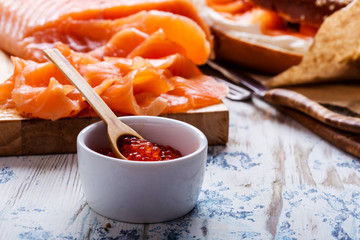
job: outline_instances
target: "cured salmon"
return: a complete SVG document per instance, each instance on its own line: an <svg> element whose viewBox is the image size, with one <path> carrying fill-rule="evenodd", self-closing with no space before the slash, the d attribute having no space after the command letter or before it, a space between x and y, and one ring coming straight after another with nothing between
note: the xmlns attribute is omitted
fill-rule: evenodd
<svg viewBox="0 0 360 240"><path fill-rule="evenodd" d="M95 113L77 90L54 65L45 58L42 49L56 47L91 85L116 114L157 115L164 113L177 113L218 103L228 93L228 88L211 77L202 74L197 65L205 63L211 54L212 41L209 29L198 15L192 3L185 0L136 0L132 1L122 0L63 0L55 1L37 0L31 1L11 0L0 0L0 48L11 54L14 67L14 74L0 86L0 108L15 108L22 116L54 120L67 117L73 117Z"/></svg>
<svg viewBox="0 0 360 240"><path fill-rule="evenodd" d="M177 53L163 58L151 59L139 57L131 58L110 57L100 60L85 53L78 53L71 50L64 44L55 45L61 52L89 83L115 113L121 114L148 115L158 115L162 113L172 113L181 112L218 103L227 94L228 90L226 86L216 81L212 77L203 75L195 64L183 55ZM75 117L82 113L92 111L86 101L77 90L63 75L52 62L39 63L31 60L26 60L16 57L12 57L15 68L13 76L0 85L0 105L4 108L16 108L21 115L26 117L48 119L54 120L67 117Z"/></svg>
<svg viewBox="0 0 360 240"><path fill-rule="evenodd" d="M45 61L42 49L52 47L57 42L62 42L68 45L71 49L82 52L88 52L106 44L113 36L123 29L131 27L136 28L147 34L151 34L162 28L167 37L179 44L185 49L189 58L194 60L198 64L205 63L211 48L211 38L209 28L198 15L194 6L190 1L182 0L90 0L59 0L55 1L41 0L24 1L20 0L0 0L0 48L13 55L26 59Z"/></svg>

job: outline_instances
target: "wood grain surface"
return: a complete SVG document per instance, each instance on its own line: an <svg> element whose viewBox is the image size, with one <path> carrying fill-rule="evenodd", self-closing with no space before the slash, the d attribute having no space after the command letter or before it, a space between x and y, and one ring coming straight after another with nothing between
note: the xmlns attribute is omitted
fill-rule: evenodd
<svg viewBox="0 0 360 240"><path fill-rule="evenodd" d="M17 155L49 154L56 153L71 153L76 152L76 138L78 134L82 129L90 124L102 120L98 117L92 117L70 118L60 119L55 121L36 119L25 119L8 112L0 112L0 156ZM209 145L226 144L228 140L229 115L227 107L223 104L219 104L208 107L183 113L162 115L162 116L183 121L188 123L200 129L208 139Z"/></svg>
<svg viewBox="0 0 360 240"><path fill-rule="evenodd" d="M304 114L300 112L290 108L277 108L285 114L292 117L295 120L325 140L337 147L355 156L360 158L360 134L356 133L343 131L336 128L331 127Z"/></svg>
<svg viewBox="0 0 360 240"><path fill-rule="evenodd" d="M146 239L150 240L167 239L224 239L228 240L249 239L259 240L288 239L360 239L360 163L359 159L329 144L324 140L286 115L278 111L268 104L255 98L252 102L241 102L223 101L229 110L229 140L227 145L209 146L204 182L195 208L185 216L168 222L149 224L133 224L117 221L101 216L91 209L86 201L79 176L76 154L57 154L34 156L0 157L0 239L36 240L41 239L61 240L66 239Z"/></svg>

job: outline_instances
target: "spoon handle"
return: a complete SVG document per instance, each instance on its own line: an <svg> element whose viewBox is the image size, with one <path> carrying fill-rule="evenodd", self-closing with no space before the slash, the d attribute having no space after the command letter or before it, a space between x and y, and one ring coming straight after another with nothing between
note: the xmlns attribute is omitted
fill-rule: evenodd
<svg viewBox="0 0 360 240"><path fill-rule="evenodd" d="M112 111L101 98L92 88L88 83L57 49L47 49L43 51L49 59L58 67L69 80L80 92L101 118L106 119L117 118L115 114Z"/></svg>
<svg viewBox="0 0 360 240"><path fill-rule="evenodd" d="M119 128L126 129L126 131L130 133L134 133L134 135L138 136L134 130L121 122L114 113L102 99L94 90L89 84L59 51L56 49L47 49L43 51L47 57L58 67L69 80L80 92L96 112L104 121L108 126L113 126Z"/></svg>

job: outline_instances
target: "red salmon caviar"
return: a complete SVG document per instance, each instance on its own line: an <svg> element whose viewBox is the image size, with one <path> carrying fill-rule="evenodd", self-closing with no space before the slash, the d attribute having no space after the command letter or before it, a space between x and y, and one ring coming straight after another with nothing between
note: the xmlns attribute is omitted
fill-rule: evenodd
<svg viewBox="0 0 360 240"><path fill-rule="evenodd" d="M125 137L119 145L120 152L129 160L144 161L158 161L169 160L181 157L181 153L177 150L169 146L164 146L154 143L152 143L144 139L139 139L134 137L128 138L130 137Z"/></svg>
<svg viewBox="0 0 360 240"><path fill-rule="evenodd" d="M179 151L175 149L170 146L164 146L154 143L149 142L144 139L138 139L134 137L128 138L130 137L126 137L118 144L120 152L129 160L142 161L161 161L175 159L183 156ZM108 156L115 157L113 153L110 149L100 149L99 152L100 153Z"/></svg>
<svg viewBox="0 0 360 240"><path fill-rule="evenodd" d="M100 148L102 149L98 149L97 152L104 155L111 157L116 157L114 153L112 152L111 148Z"/></svg>

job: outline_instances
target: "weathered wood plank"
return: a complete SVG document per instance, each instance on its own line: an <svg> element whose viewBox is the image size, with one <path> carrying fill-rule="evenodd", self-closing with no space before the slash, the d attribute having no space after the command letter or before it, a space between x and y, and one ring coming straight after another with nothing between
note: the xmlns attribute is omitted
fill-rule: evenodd
<svg viewBox="0 0 360 240"><path fill-rule="evenodd" d="M0 164L0 174L1 196L0 200L0 239L97 239L104 235L116 237L121 231L125 237L133 232L142 233L144 226L117 222L103 217L90 210L83 196L81 185L77 169L77 164L76 155L68 154L70 155L54 155L38 156L15 158L2 158Z"/></svg>
<svg viewBox="0 0 360 240"><path fill-rule="evenodd" d="M287 116L283 115L267 104L255 99L252 104L247 103L224 101L230 110L229 140L227 145L210 146L204 183L195 209L183 217L169 222L153 224L130 224L111 220L98 215L88 207L84 198L77 170L76 154L8 157L0 157L0 239L174 239L341 239L359 239L360 179L360 163L358 159L335 148Z"/></svg>

